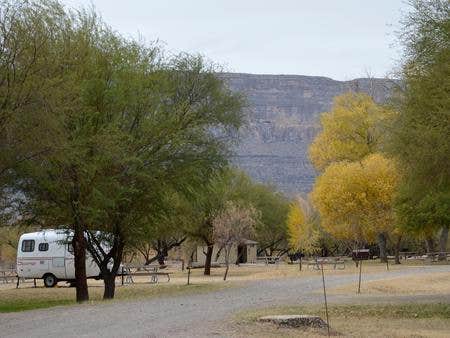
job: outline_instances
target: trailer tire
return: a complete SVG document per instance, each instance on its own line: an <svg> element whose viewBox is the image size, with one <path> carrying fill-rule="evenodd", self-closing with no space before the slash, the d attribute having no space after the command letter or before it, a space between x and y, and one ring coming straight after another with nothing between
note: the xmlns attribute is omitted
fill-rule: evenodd
<svg viewBox="0 0 450 338"><path fill-rule="evenodd" d="M56 285L58 282L57 278L52 274L48 273L50 274L45 274L43 277L43 279L45 287L50 288L56 286Z"/></svg>

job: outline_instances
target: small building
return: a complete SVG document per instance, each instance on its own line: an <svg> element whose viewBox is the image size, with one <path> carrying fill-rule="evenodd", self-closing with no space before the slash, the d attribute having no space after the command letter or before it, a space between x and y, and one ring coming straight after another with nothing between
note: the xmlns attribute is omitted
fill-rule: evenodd
<svg viewBox="0 0 450 338"><path fill-rule="evenodd" d="M232 246L230 254L230 264L234 264L237 263L241 264L248 263L255 264L257 261L257 242L252 240L244 240L241 244ZM194 254L193 261L196 265L205 265L207 246L197 246L197 250ZM225 256L224 251L220 249L216 244L213 250L212 260L212 264L225 264Z"/></svg>

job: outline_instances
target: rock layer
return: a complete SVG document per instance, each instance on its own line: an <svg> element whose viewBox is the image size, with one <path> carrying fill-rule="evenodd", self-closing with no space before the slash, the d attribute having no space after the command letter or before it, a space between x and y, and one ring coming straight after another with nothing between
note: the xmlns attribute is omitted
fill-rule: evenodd
<svg viewBox="0 0 450 338"><path fill-rule="evenodd" d="M234 158L234 163L259 182L271 183L288 195L310 192L316 175L307 155L308 147L320 129L319 118L321 113L330 110L334 97L348 91L362 91L368 93L378 102L385 101L392 88L393 84L390 80L365 78L348 81L337 81L324 77L289 75L262 75L231 73L220 74L232 90L242 92L247 97L249 122L248 127L241 133L241 139Z"/></svg>

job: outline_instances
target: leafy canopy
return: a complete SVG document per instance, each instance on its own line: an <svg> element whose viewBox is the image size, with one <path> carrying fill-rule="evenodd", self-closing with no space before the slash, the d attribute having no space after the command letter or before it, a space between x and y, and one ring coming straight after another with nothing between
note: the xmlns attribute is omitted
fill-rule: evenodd
<svg viewBox="0 0 450 338"><path fill-rule="evenodd" d="M385 132L383 126L393 113L382 106L376 104L368 94L350 92L336 97L331 111L321 114L321 120L322 130L314 140L309 149L309 154L312 162L316 169L321 171L334 162L344 161L359 161L368 155L380 150L383 136Z"/></svg>
<svg viewBox="0 0 450 338"><path fill-rule="evenodd" d="M413 10L405 17L399 38L405 49L403 65L400 73L404 88L398 92L394 103L399 112L394 121L388 149L400 162L404 173L396 203L399 221L408 229L431 231L443 226L449 227L450 201L450 77L450 3L444 0L435 0L431 1L410 1Z"/></svg>
<svg viewBox="0 0 450 338"><path fill-rule="evenodd" d="M336 238L349 240L370 242L374 240L376 234L382 232L389 232L394 223L393 200L399 178L398 170L395 162L379 154L372 154L360 162L341 162L335 163L326 168L324 172L316 181L312 195L313 201L321 216L322 225L326 231Z"/></svg>

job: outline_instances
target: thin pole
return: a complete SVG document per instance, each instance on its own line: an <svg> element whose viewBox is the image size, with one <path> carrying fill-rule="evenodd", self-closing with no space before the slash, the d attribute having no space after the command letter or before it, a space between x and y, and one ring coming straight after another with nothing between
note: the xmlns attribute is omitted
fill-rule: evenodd
<svg viewBox="0 0 450 338"><path fill-rule="evenodd" d="M328 338L329 336L330 338L330 330L329 319L327 302L326 291L325 281L324 274L323 266L323 262L321 262L321 269L323 285L324 298L326 315L327 327Z"/></svg>
<svg viewBox="0 0 450 338"><path fill-rule="evenodd" d="M359 277L358 288L358 293L357 291L358 295L360 292L361 280L362 264L363 261L361 260L359 260L359 268L360 266L359 273Z"/></svg>
<svg viewBox="0 0 450 338"><path fill-rule="evenodd" d="M187 267L188 271L188 274L187 285L190 285L190 279L191 267L189 266Z"/></svg>

